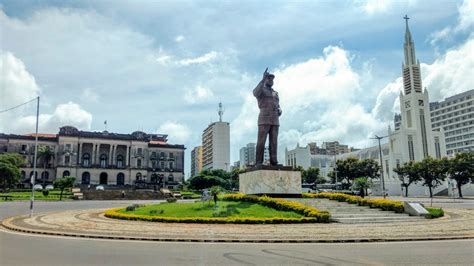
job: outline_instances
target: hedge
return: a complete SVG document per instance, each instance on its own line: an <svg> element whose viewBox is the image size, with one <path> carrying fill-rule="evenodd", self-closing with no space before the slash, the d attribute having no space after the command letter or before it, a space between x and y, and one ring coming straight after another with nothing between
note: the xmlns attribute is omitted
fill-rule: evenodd
<svg viewBox="0 0 474 266"><path fill-rule="evenodd" d="M392 200L386 199L368 199L353 195L349 195L342 193L320 192L322 193L304 193L302 194L304 198L326 198L332 200L336 200L342 202L347 202L351 204L357 204L361 206L368 206L372 208L380 208L385 211L393 211L399 213L403 213L404 209L403 202L399 201Z"/></svg>
<svg viewBox="0 0 474 266"><path fill-rule="evenodd" d="M266 196L259 196L239 194L225 194L222 198L223 200L234 201L243 201L261 204L261 205L276 209L278 210L291 211L304 215L306 217L313 217L317 219L317 222L330 222L330 216L329 212L325 211L321 211L313 207L308 206L301 203L281 199L273 198Z"/></svg>
<svg viewBox="0 0 474 266"><path fill-rule="evenodd" d="M246 224L270 224L293 223L305 223L328 222L330 221L330 214L326 211L321 211L315 208L307 206L301 203L278 199L271 198L266 196L251 196L240 194L227 194L222 197L223 200L232 201L243 201L261 204L261 205L280 210L296 212L305 216L301 218L264 218L242 217L180 217L165 217L145 215L129 214L118 212L125 208L116 208L110 209L105 212L105 217L127 220L136 220L156 222L185 223L223 223Z"/></svg>
<svg viewBox="0 0 474 266"><path fill-rule="evenodd" d="M444 216L444 212L442 208L435 208L425 207L425 208L429 213L430 214L426 217L430 219L438 218Z"/></svg>

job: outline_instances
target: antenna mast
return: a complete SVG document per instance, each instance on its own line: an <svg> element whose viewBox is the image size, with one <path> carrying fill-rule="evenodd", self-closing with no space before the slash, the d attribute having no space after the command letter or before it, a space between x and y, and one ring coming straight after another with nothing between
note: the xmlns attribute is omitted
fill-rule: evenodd
<svg viewBox="0 0 474 266"><path fill-rule="evenodd" d="M220 101L219 106L218 112L219 118L219 122L222 122L222 117L224 113L224 111L222 103Z"/></svg>

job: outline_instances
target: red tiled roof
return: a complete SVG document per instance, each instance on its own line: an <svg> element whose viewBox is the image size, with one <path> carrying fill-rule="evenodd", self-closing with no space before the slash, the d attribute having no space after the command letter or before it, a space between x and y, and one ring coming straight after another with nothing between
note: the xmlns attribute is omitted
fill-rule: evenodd
<svg viewBox="0 0 474 266"><path fill-rule="evenodd" d="M148 142L151 144L158 144L165 145L168 143L165 141L157 141L153 140Z"/></svg>

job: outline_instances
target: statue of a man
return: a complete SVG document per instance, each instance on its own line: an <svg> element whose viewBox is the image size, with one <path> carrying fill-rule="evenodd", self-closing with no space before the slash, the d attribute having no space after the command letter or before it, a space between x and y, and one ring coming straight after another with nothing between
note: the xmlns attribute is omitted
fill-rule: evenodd
<svg viewBox="0 0 474 266"><path fill-rule="evenodd" d="M277 158L277 145L279 125L279 117L282 113L279 103L278 93L272 89L274 76L275 75L268 73L268 67L264 73L262 79L253 91L254 96L257 98L258 104L260 111L258 119L258 137L256 149L256 166L262 165L264 156L264 148L267 136L269 136L269 143L270 165L278 165Z"/></svg>

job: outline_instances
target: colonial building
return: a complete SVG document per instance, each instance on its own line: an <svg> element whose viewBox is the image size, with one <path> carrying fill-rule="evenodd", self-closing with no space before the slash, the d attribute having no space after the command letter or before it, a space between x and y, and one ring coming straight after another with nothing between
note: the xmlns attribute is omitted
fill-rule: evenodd
<svg viewBox="0 0 474 266"><path fill-rule="evenodd" d="M50 147L54 154L51 160L47 162L45 170L40 159L37 167L36 182L41 183L44 179L49 183L62 176L75 176L77 184L88 185L132 185L138 183L154 184L159 187L176 188L184 181L184 145L174 145L167 143L167 135L157 134L149 134L138 131L128 134L113 133L105 131L99 132L82 131L70 126L61 127L58 134L38 134L38 144ZM22 154L28 162L27 166L21 169L22 181L28 185L33 174L34 147L35 135L24 135L0 134L0 153L12 152Z"/></svg>
<svg viewBox="0 0 474 266"><path fill-rule="evenodd" d="M440 102L434 102L430 103L431 117L431 121L433 130L437 130L444 129L445 137L447 156L452 156L456 153L469 151L474 153L474 89L447 98Z"/></svg>

